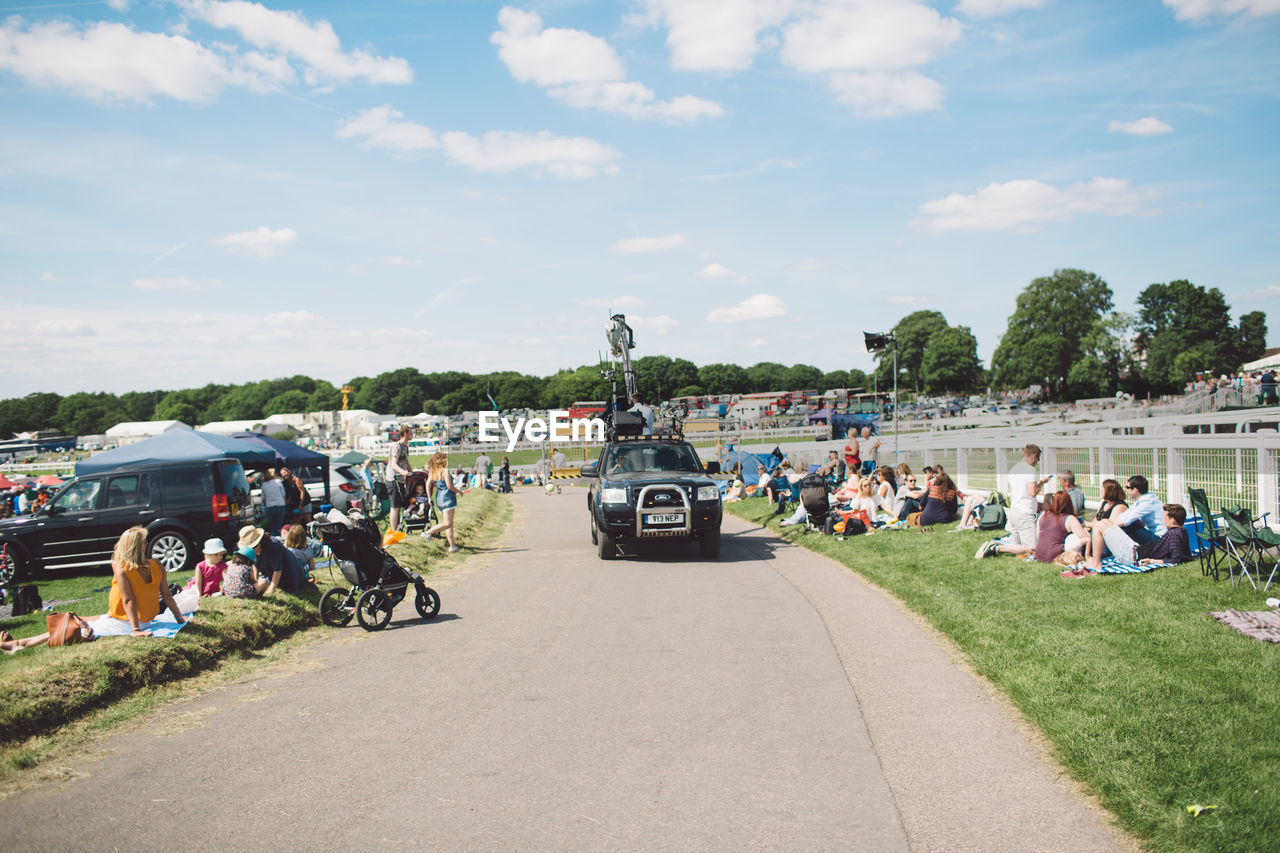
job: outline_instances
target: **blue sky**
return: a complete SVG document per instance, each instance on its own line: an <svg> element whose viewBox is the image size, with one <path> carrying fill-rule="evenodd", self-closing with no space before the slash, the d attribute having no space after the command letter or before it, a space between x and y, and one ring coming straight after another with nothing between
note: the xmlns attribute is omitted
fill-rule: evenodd
<svg viewBox="0 0 1280 853"><path fill-rule="evenodd" d="M860 336L926 307L972 328L987 362L1024 285L1063 266L1087 269L1108 280L1123 311L1147 284L1182 278L1223 290L1235 314L1280 306L1280 0L960 0L635 0L631 2L396 2L283 4L212 0L17 3L0 7L0 295L0 397L52 391L176 388L304 373L337 381L392 369L548 372L595 361L609 309L625 311L637 329L638 354L751 364L762 360L869 369Z"/></svg>

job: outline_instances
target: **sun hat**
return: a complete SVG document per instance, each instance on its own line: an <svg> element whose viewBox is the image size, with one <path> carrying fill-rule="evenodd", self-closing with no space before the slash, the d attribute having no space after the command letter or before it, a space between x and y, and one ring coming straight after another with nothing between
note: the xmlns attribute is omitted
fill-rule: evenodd
<svg viewBox="0 0 1280 853"><path fill-rule="evenodd" d="M234 553L248 558L252 562L256 562L257 558L257 553L254 548L246 546L240 548Z"/></svg>
<svg viewBox="0 0 1280 853"><path fill-rule="evenodd" d="M265 532L263 529L252 525L246 525L240 529L239 533L238 546L242 548L247 547L252 548L256 548L263 537Z"/></svg>
<svg viewBox="0 0 1280 853"><path fill-rule="evenodd" d="M221 538L214 537L207 540L204 544L202 553L207 554L225 553L227 549Z"/></svg>

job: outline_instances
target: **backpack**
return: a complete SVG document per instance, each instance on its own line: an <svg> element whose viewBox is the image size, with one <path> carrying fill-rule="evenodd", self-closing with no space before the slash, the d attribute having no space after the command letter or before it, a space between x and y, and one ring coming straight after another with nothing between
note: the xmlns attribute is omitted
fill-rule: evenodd
<svg viewBox="0 0 1280 853"><path fill-rule="evenodd" d="M997 503L986 503L983 508L979 517L978 528L982 530L999 530L1005 528L1007 519L1004 507Z"/></svg>
<svg viewBox="0 0 1280 853"><path fill-rule="evenodd" d="M1003 493L998 491L994 491L989 494L985 500L986 505L995 505L1003 507L1011 506L1008 497Z"/></svg>

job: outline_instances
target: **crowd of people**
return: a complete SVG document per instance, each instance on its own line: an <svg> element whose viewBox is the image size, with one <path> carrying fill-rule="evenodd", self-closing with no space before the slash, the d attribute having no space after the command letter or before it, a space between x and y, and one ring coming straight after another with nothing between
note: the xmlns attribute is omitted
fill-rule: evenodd
<svg viewBox="0 0 1280 853"><path fill-rule="evenodd" d="M918 479L905 462L894 467L876 466L878 444L866 429L861 436L851 435L842 451L830 450L825 461L810 472L784 459L772 467L758 462L752 484L737 470L724 500L734 501L750 495L764 496L775 506L774 515L784 514L793 503L795 509L780 522L782 526L805 524L848 535L888 528L932 529L942 525L954 525L953 530L980 529L1005 530L1005 536L984 543L976 555L978 559L1006 554L1063 566L1071 578L1098 572L1106 558L1125 566L1183 563L1193 557L1185 524L1188 513L1183 505L1161 502L1142 475L1131 476L1123 485L1113 478L1102 481L1096 512L1086 513L1086 496L1070 469L1043 476L1037 470L1043 451L1030 443L1007 475L1007 493L964 494L942 465L925 466ZM802 481L812 489L824 484L827 494L827 517L818 519L801 498ZM1001 506L994 527L984 522L991 507Z"/></svg>

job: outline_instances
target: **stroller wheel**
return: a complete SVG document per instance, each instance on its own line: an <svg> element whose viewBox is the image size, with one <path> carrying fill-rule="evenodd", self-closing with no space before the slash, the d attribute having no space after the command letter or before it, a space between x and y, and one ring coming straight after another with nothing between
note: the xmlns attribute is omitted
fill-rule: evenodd
<svg viewBox="0 0 1280 853"><path fill-rule="evenodd" d="M356 606L356 616L360 625L369 632L384 629L390 620L393 606L390 597L384 590L377 588L366 590L360 597Z"/></svg>
<svg viewBox="0 0 1280 853"><path fill-rule="evenodd" d="M430 621L438 614L440 606L440 599L437 593L429 587L419 585L415 602L416 608L422 618Z"/></svg>
<svg viewBox="0 0 1280 853"><path fill-rule="evenodd" d="M354 614L354 598L351 591L343 587L335 587L326 591L322 596L319 603L319 609L320 617L323 623L335 627L343 627L350 622Z"/></svg>

